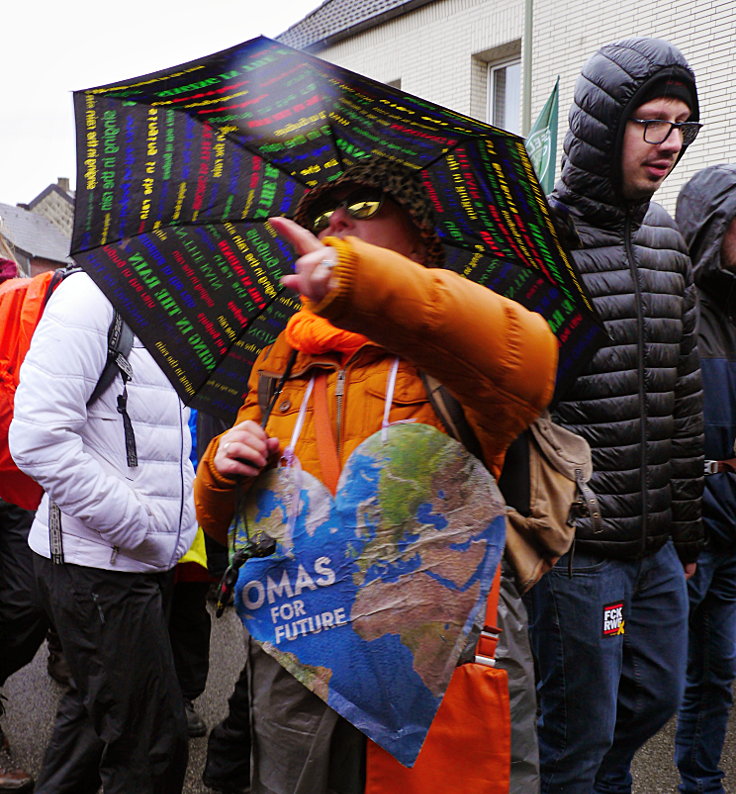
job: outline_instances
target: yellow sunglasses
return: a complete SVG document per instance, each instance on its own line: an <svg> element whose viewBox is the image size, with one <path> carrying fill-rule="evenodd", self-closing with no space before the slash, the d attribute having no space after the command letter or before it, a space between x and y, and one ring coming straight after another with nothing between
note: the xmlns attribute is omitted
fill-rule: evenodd
<svg viewBox="0 0 736 794"><path fill-rule="evenodd" d="M332 215L338 208L343 208L351 217L362 220L374 217L381 209L384 198L383 191L377 188L361 187L344 198L338 199L327 197L317 202L314 208L309 212L309 223L312 233L318 234L328 227Z"/></svg>

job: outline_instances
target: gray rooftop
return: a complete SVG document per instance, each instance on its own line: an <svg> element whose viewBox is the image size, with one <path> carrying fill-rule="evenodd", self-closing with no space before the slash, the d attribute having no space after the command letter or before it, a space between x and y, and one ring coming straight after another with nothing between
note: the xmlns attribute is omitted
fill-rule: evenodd
<svg viewBox="0 0 736 794"><path fill-rule="evenodd" d="M346 0L325 0L320 6L276 38L280 42L296 49L311 51L318 51L343 39L387 21L433 1L431 0Z"/></svg>
<svg viewBox="0 0 736 794"><path fill-rule="evenodd" d="M70 239L63 234L56 226L43 216L15 206L0 203L0 233L9 240L12 245L30 257L38 257L62 263L69 261Z"/></svg>
<svg viewBox="0 0 736 794"><path fill-rule="evenodd" d="M29 209L33 209L47 197L50 193L55 193L68 203L73 209L74 203L74 192L65 188L57 183L48 185L45 189L32 200L28 204ZM64 182L68 184L68 180L63 180Z"/></svg>

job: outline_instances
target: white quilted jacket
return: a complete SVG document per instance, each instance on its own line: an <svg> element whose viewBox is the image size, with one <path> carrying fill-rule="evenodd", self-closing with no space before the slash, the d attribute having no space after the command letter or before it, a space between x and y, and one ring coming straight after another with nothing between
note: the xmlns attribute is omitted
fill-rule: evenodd
<svg viewBox="0 0 736 794"><path fill-rule="evenodd" d="M130 572L164 571L174 566L192 543L196 529L192 495L193 468L189 460L191 440L187 422L187 411L163 373L136 337L129 358L134 378L128 383L128 411L134 428L139 466L127 467L122 415L117 412L117 398L123 389L120 375L88 410L86 404L105 365L108 329L113 315L111 304L85 273L67 276L48 302L22 367L9 437L11 452L18 466L41 484L46 491L30 532L29 544L36 553L49 558L48 497L60 507L65 562L97 568Z"/></svg>

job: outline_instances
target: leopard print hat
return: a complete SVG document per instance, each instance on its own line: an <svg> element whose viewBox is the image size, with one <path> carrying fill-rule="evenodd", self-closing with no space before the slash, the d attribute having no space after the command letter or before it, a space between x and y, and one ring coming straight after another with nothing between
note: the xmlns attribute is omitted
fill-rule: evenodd
<svg viewBox="0 0 736 794"><path fill-rule="evenodd" d="M310 190L301 198L294 215L294 220L301 225L306 225L308 210L318 198L330 190L344 183L369 186L382 189L409 214L418 230L426 250L423 264L428 267L441 267L444 262L444 248L436 233L433 210L417 171L388 159L374 157L360 161L350 166L335 180L320 185Z"/></svg>

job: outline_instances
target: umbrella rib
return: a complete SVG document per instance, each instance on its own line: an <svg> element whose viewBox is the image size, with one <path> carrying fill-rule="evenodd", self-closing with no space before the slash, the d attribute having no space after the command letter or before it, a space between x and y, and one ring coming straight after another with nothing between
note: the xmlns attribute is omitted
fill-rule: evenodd
<svg viewBox="0 0 736 794"><path fill-rule="evenodd" d="M234 145L267 163L275 168L287 178L296 182L306 189L309 187L306 180L287 170L285 166L275 162L265 156L255 147L234 137L231 133L226 133L225 137ZM243 217L207 220L203 222L199 221L168 222L167 226L183 227L209 224L214 225L221 225L225 223L250 222L264 222L264 217ZM336 144L336 137L332 121L328 119L327 124L330 131L330 139L333 153L340 163L341 170L345 170L345 161L339 148ZM200 126L214 128L199 119L188 114L183 110L173 108L174 112L192 119ZM100 247L95 243L87 248L75 248L71 255L82 253ZM139 233L129 235L127 239L132 239L150 233L154 229L150 229ZM154 105L150 102L135 101L139 105L149 107Z"/></svg>
<svg viewBox="0 0 736 794"><path fill-rule="evenodd" d="M261 309L260 314L256 317L247 325L243 328L235 340L233 340L227 350L228 354L232 347L246 335L251 327L259 317L263 316L269 308L280 296L289 291L286 287L282 286L276 290L274 295ZM207 373L207 377L202 385L209 381L214 373L225 363L227 356L222 356L214 368Z"/></svg>
<svg viewBox="0 0 736 794"><path fill-rule="evenodd" d="M448 154L458 148L461 143L474 140L472 136L459 134L455 143L450 146L446 146L441 152L427 163L422 165L422 169L427 169L432 167L436 163L446 158Z"/></svg>

